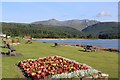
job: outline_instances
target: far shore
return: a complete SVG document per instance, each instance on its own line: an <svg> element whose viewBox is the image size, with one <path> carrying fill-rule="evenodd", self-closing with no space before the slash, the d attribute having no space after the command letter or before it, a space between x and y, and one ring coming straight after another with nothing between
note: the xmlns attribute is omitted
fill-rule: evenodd
<svg viewBox="0 0 120 80"><path fill-rule="evenodd" d="M118 39L84 39L72 38L61 38L57 39L53 38L37 38L33 40L120 40ZM101 50L109 51L109 49L110 49L110 52L112 50L116 52L119 52L119 49L113 48L106 48L101 47L93 46L94 47ZM62 44L62 45L75 46L78 44L73 45L67 44ZM80 44L77 46L86 46L84 45Z"/></svg>
<svg viewBox="0 0 120 80"><path fill-rule="evenodd" d="M35 38L32 40L120 40L118 39L86 39L74 38Z"/></svg>

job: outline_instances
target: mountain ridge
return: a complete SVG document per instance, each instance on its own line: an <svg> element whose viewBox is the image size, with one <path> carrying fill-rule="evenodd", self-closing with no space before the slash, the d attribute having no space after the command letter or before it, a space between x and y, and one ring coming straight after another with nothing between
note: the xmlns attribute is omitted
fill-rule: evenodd
<svg viewBox="0 0 120 80"><path fill-rule="evenodd" d="M37 21L30 23L33 24L40 24L45 25L58 26L65 26L74 28L80 31L88 26L95 24L100 22L101 21L91 20L85 19L81 20L77 19L67 20L61 21L54 19L48 19L50 20Z"/></svg>
<svg viewBox="0 0 120 80"><path fill-rule="evenodd" d="M88 28L83 29L82 32L89 34L91 34L93 36L99 36L97 37L103 36L105 38L119 38L120 36L119 32L120 28L119 23L117 22L101 22L96 24L86 27Z"/></svg>
<svg viewBox="0 0 120 80"><path fill-rule="evenodd" d="M33 37L40 38L46 38L44 37L49 38L93 38L108 39L115 39L119 38L120 40L120 34L118 34L120 29L119 25L120 25L118 22L101 22L88 26L80 31L74 28L75 27L61 26L57 26L38 24L29 24L13 23L7 23L3 22L1 26L2 26L2 32L8 35L15 36L19 36L19 35L23 36L25 35L29 35ZM49 21L55 22L58 21L53 19ZM73 21L75 21L74 19ZM76 21L78 21L77 19Z"/></svg>

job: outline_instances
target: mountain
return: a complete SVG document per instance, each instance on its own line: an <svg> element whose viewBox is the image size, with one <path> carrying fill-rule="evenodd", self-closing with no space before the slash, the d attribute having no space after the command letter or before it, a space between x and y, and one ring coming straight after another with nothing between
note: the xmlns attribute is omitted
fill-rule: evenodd
<svg viewBox="0 0 120 80"><path fill-rule="evenodd" d="M96 24L86 27L88 28L86 28L81 31L87 34L89 34L93 36L98 36L99 37L103 36L105 38L115 38L120 37L120 34L118 34L118 30L120 30L120 26L118 26L118 22L101 22Z"/></svg>
<svg viewBox="0 0 120 80"><path fill-rule="evenodd" d="M65 26L58 26L56 23L56 22L60 22L56 20L52 20L49 22L54 23L54 25L49 25L37 24L31 24L15 23L2 23L2 25L1 24L0 27L2 26L2 30L3 33L14 37L15 36L23 36L27 35L31 36L35 38L91 38L89 39L93 38L108 39L115 39L119 38L120 40L120 34L118 33L120 29L119 23L117 22L100 22L89 26L85 28L80 31L74 28ZM57 25L56 27L55 25L55 23ZM75 21L76 23L78 22L76 21Z"/></svg>
<svg viewBox="0 0 120 80"><path fill-rule="evenodd" d="M31 36L35 38L77 38L82 36L82 32L80 32L80 31L70 27L60 26L57 27L55 26L50 27L45 25L39 24L28 24L14 23L2 23L2 31L3 33L14 37L15 36L23 36L27 35Z"/></svg>
<svg viewBox="0 0 120 80"><path fill-rule="evenodd" d="M54 19L49 19L51 20L40 21L32 22L32 24L38 24L47 25L51 26L49 25L53 26L57 26L55 27L60 26L65 26L74 28L80 31L88 26L98 23L100 22L95 20L90 20L86 19L82 20L75 19L71 20L61 21Z"/></svg>

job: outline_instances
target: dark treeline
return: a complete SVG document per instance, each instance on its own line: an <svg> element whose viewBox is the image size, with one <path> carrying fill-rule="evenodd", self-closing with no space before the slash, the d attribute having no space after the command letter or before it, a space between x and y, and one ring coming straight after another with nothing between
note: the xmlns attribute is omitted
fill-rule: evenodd
<svg viewBox="0 0 120 80"><path fill-rule="evenodd" d="M60 26L47 26L39 24L30 24L14 23L2 23L2 31L3 33L13 37L18 36L22 37L25 36L31 36L35 38L94 38L109 39L118 38L118 32L117 34L116 29L111 32L110 33L109 28L107 31L103 31L98 33L94 32L90 32L93 30L90 31L89 29L87 33L87 31L79 31L75 29L70 27ZM98 30L96 29L92 28L96 31Z"/></svg>
<svg viewBox="0 0 120 80"><path fill-rule="evenodd" d="M91 36L97 37L101 39L117 39L118 38L120 39L120 34L119 35L120 27L117 22L101 22L93 25L95 25L89 26L88 27L82 30L82 32L89 34ZM91 35L90 34L91 34Z"/></svg>
<svg viewBox="0 0 120 80"><path fill-rule="evenodd" d="M50 25L48 28L48 26L37 24L39 25L35 24L27 24L13 23L2 23L2 29L3 33L4 33L13 37L16 36L22 36L20 37L25 36L31 36L35 38L78 38L83 36L82 32L79 31L73 28L68 27L58 26L57 27L55 26L50 27Z"/></svg>

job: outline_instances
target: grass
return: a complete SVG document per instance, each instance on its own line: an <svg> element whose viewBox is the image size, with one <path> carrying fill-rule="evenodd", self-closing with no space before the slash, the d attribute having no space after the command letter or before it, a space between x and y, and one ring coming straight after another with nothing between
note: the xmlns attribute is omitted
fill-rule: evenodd
<svg viewBox="0 0 120 80"><path fill-rule="evenodd" d="M37 58L41 57L52 56L56 55L61 56L78 61L78 62L87 64L96 69L106 73L109 74L110 79L111 78L117 78L118 76L118 54L114 52L101 51L91 52L84 52L83 53L82 48L78 48L69 46L64 46L52 47L53 44L51 43L46 43L34 42L31 44L25 44L23 43L17 46L14 46L14 47L17 51L17 53L22 53L23 55L24 56L14 57L6 57L2 58L2 77L5 78L22 78L24 77L18 67L15 66L15 64L19 61L31 58Z"/></svg>

